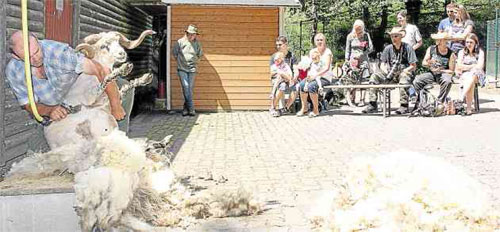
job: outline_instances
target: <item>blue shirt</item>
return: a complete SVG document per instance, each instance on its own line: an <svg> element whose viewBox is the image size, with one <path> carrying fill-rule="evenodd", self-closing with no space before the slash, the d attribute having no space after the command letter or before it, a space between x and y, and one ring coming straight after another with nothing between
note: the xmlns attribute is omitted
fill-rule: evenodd
<svg viewBox="0 0 500 232"><path fill-rule="evenodd" d="M83 67L84 55L77 52L67 44L49 40L39 40L41 50L43 54L43 65L47 79L43 79L39 78L34 75L34 69L32 66L32 79L34 96L35 102L47 105L56 105L60 104L63 98L77 78L83 71ZM24 62L13 58L7 64L5 72L10 85L14 92L20 105L24 105L28 104L28 95L25 81Z"/></svg>
<svg viewBox="0 0 500 232"><path fill-rule="evenodd" d="M446 18L442 20L441 20L439 24L438 29L440 31L444 31L449 27L452 25L452 20L451 22L450 18Z"/></svg>

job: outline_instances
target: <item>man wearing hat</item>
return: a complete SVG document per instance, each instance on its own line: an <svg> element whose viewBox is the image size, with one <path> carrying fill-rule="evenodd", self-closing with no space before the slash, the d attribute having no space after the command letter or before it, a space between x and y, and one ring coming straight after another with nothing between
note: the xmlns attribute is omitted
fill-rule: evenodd
<svg viewBox="0 0 500 232"><path fill-rule="evenodd" d="M409 44L402 42L405 32L402 27L395 27L389 32L392 43L384 48L381 57L381 71L374 73L370 78L370 83L375 84L385 84L389 83L410 84L416 68L417 59L414 51ZM408 89L400 88L400 108L395 112L398 114L404 114L408 113ZM370 101L368 107L361 112L366 113L373 113L377 112L377 89L369 89L369 97Z"/></svg>
<svg viewBox="0 0 500 232"><path fill-rule="evenodd" d="M417 75L413 83L416 91L418 94L427 84L431 84L435 81L440 84L440 91L438 99L442 104L444 102L451 88L453 71L454 69L456 56L451 49L448 49L447 44L447 40L451 37L445 32L439 32L436 34L432 34L431 38L435 40L436 45L430 46L427 50L422 63L423 66L429 68L429 72L424 73Z"/></svg>
<svg viewBox="0 0 500 232"><path fill-rule="evenodd" d="M183 116L195 116L195 111L193 101L193 92L195 75L197 70L197 65L203 54L202 50L201 45L197 38L199 34L196 26L191 24L185 31L185 35L176 42L173 47L173 55L176 59L178 67L177 70L179 78L181 83L184 99L185 100L182 113Z"/></svg>

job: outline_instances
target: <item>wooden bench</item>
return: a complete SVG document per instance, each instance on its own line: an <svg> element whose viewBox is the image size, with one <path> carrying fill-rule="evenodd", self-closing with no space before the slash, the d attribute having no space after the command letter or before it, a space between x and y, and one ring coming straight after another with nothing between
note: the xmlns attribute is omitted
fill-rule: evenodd
<svg viewBox="0 0 500 232"><path fill-rule="evenodd" d="M376 89L380 91L382 95L382 102L383 100L382 106L383 116L386 117L390 116L391 112L390 113L391 97L391 90L398 88L409 88L412 86L409 84L382 84L376 85L364 84L360 84L358 85L333 85L323 86L323 88L334 89Z"/></svg>

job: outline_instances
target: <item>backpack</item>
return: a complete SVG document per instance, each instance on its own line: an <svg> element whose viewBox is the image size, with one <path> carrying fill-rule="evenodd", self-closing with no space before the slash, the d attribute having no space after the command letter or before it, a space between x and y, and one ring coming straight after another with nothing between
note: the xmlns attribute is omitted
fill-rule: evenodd
<svg viewBox="0 0 500 232"><path fill-rule="evenodd" d="M440 116L445 114L446 108L446 106L438 101L436 97L431 94L428 90L424 88L424 89L420 90L419 97L419 101L417 102L416 109L412 111L410 116L414 116L435 117Z"/></svg>

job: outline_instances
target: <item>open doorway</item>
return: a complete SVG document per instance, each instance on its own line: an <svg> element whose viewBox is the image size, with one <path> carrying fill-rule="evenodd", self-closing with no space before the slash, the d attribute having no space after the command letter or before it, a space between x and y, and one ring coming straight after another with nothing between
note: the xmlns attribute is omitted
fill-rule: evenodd
<svg viewBox="0 0 500 232"><path fill-rule="evenodd" d="M166 100L166 77L167 73L166 64L166 52L168 39L167 38L167 15L155 15L153 18L153 29L156 33L152 39L152 44L151 71L153 75L153 79L151 84L145 87L139 88L136 89L134 104L134 108L132 112L132 117L143 112L150 112L154 110L161 110L166 108L165 104Z"/></svg>

